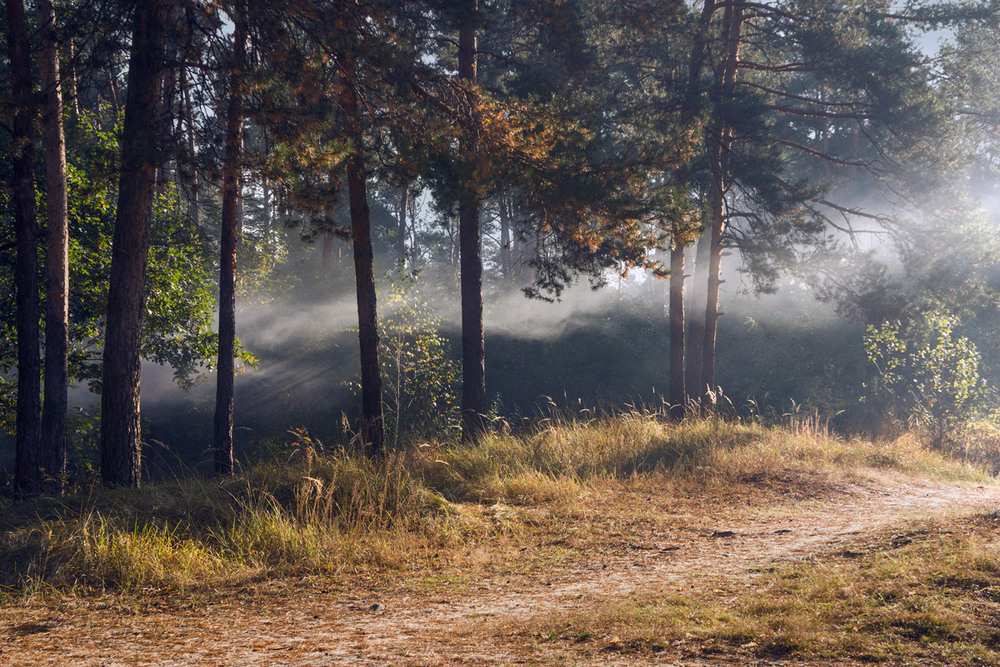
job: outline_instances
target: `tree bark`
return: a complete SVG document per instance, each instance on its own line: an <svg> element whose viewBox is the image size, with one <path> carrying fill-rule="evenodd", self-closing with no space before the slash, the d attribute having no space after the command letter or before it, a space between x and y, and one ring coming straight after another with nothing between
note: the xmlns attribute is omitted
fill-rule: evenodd
<svg viewBox="0 0 1000 667"><path fill-rule="evenodd" d="M701 375L699 395L706 398L715 389L715 361L719 298L721 283L721 269L722 237L725 229L724 188L722 168L721 146L712 149L711 161L712 181L710 185L709 202L710 227L708 233L708 249L709 249L702 352Z"/></svg>
<svg viewBox="0 0 1000 667"><path fill-rule="evenodd" d="M708 285L706 307L701 387L706 392L715 389L715 368L719 297L721 282L722 241L726 223L725 206L725 191L729 177L729 156L733 140L732 130L723 118L718 118L714 126L715 140L710 147L712 179L710 197L711 234ZM743 7L740 1L726 6L723 28L726 39L726 58L719 100L729 100L733 97L737 72L741 30L743 18Z"/></svg>
<svg viewBox="0 0 1000 667"><path fill-rule="evenodd" d="M239 229L239 206L242 163L243 83L246 60L246 28L245 5L237 2L234 19L233 61L231 66L229 95L226 114L226 138L222 178L222 212L220 246L219 331L216 404L214 419L214 444L215 474L230 475L234 469L233 439L236 323L235 278Z"/></svg>
<svg viewBox="0 0 1000 667"><path fill-rule="evenodd" d="M704 230L696 245L694 273L692 282L686 356L686 389L689 394L699 400L705 394L705 388L702 384L703 353L705 338L705 316L707 308L707 301L711 234L710 230Z"/></svg>
<svg viewBox="0 0 1000 667"><path fill-rule="evenodd" d="M261 176L262 202L262 210L261 210L264 227L270 232L271 226L271 213L272 203L271 190L266 176Z"/></svg>
<svg viewBox="0 0 1000 667"><path fill-rule="evenodd" d="M237 235L242 236L244 227L245 217L245 200L242 194L245 190L246 183L244 170L241 168L238 173L236 209L237 227ZM241 131L239 141L239 151L240 155L245 155L245 136Z"/></svg>
<svg viewBox="0 0 1000 667"><path fill-rule="evenodd" d="M460 141L460 161L466 177L460 187L459 204L459 228L463 363L462 436L464 442L477 442L485 432L486 395L485 384L485 348L483 314L483 297L482 232L480 218L480 201L475 176L478 147L475 135L475 99L469 90L470 119ZM476 20L478 13L478 0L466 0L465 11L459 37L459 78L474 86L477 78L477 43Z"/></svg>
<svg viewBox="0 0 1000 667"><path fill-rule="evenodd" d="M530 287L535 283L537 276L537 270L533 263L536 259L539 253L540 243L540 233L536 230L531 232L527 238L520 245L520 252L518 253L517 270L520 280L520 285L522 290Z"/></svg>
<svg viewBox="0 0 1000 667"><path fill-rule="evenodd" d="M170 121L177 80L175 68L173 66L165 68L159 101L158 120L157 125L163 133L161 140L161 146L167 146L172 139L171 135L172 125ZM170 172L170 155L168 151L160 151L160 163L157 167L156 174L156 190L159 195L165 195L171 183L172 179ZM176 26L176 18L171 10L167 16L168 25ZM170 60L177 60L177 54L170 54Z"/></svg>
<svg viewBox="0 0 1000 667"><path fill-rule="evenodd" d="M45 152L47 221L46 244L46 292L44 396L41 430L41 465L43 472L43 489L58 494L63 492L67 465L66 425L68 398L68 342L69 338L68 305L68 272L67 167L55 8L52 0L37 0L36 5L40 27L41 45L39 57L43 94L43 140Z"/></svg>
<svg viewBox="0 0 1000 667"><path fill-rule="evenodd" d="M702 377L703 351L705 324L704 317L706 306L710 240L706 229L696 245L694 274L690 299L690 328L684 345L686 358L684 382L684 395L680 403L686 405L692 393L700 398L704 389L701 385ZM715 0L704 0L698 26L693 38L688 68L688 76L684 107L682 111L682 121L685 125L694 118L699 106L699 84L705 55L708 32L712 19L718 7ZM673 310L678 307L671 299L671 322L677 316ZM672 252L671 263L677 261ZM681 301L679 306L682 311L685 303ZM679 317L685 317L683 311Z"/></svg>
<svg viewBox="0 0 1000 667"><path fill-rule="evenodd" d="M370 216L365 173L363 137L355 84L355 65L352 55L344 57L340 103L345 133L352 144L352 151L347 160L347 172L358 309L362 396L362 436L368 455L381 458L385 452L385 440L380 367L378 349L377 309Z"/></svg>
<svg viewBox="0 0 1000 667"><path fill-rule="evenodd" d="M135 3L133 32L122 140L121 169L113 244L104 353L101 430L102 480L106 486L139 486L141 478L140 382L140 349L145 280L150 234L152 201L159 158L158 106L164 61L164 34L165 0L145 0Z"/></svg>
<svg viewBox="0 0 1000 667"><path fill-rule="evenodd" d="M109 80L109 88L112 106L114 113L114 118L117 119L122 112L121 101L121 93L119 85L117 72L110 70L107 72Z"/></svg>
<svg viewBox="0 0 1000 667"><path fill-rule="evenodd" d="M669 303L669 328L670 342L669 365L669 390L670 416L675 419L681 419L686 411L687 393L685 383L685 321L684 298L685 245L675 236L675 240L671 249L670 264Z"/></svg>
<svg viewBox="0 0 1000 667"><path fill-rule="evenodd" d="M715 0L705 0L700 17L698 27L693 36L691 56L688 65L688 79L687 83L685 107L682 112L686 121L690 121L694 114L697 100L700 76L705 55L708 31L713 17L718 7Z"/></svg>
<svg viewBox="0 0 1000 667"><path fill-rule="evenodd" d="M33 112L30 49L23 0L7 0L8 45L15 113L13 121L13 205L16 253L16 284L17 302L15 318L17 341L17 381L14 490L21 497L37 494L40 490L39 455L40 427L40 384L37 225L33 176L34 151L32 122Z"/></svg>

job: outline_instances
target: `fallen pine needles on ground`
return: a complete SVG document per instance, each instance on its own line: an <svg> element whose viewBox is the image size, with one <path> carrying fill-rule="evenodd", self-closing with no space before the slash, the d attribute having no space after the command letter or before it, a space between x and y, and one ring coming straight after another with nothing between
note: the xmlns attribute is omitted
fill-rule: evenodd
<svg viewBox="0 0 1000 667"><path fill-rule="evenodd" d="M1000 608L1000 513L995 512L945 524L927 523L902 534L869 536L864 544L798 564L773 568L748 578L716 577L695 594L674 588L644 591L621 597L587 599L576 611L538 616L525 624L520 633L549 641L575 643L587 641L594 649L629 654L653 654L665 651L700 657L719 655L737 659L849 660L875 662L980 665L1000 665L1000 629L996 622Z"/></svg>

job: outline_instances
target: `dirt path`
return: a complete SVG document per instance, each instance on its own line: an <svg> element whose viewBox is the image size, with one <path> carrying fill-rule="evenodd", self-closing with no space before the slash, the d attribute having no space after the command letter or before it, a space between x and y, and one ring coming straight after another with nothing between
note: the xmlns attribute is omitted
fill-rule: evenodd
<svg viewBox="0 0 1000 667"><path fill-rule="evenodd" d="M473 582L441 582L433 588L404 581L382 589L359 582L347 590L321 580L281 582L253 593L209 596L206 602L137 603L133 609L96 600L70 600L57 607L24 606L0 610L0 665L303 665L574 664L709 664L602 652L584 653L562 646L533 641L517 629L534 615L582 607L589 599L658 590L706 586L719 577L751 577L756 570L862 545L867 536L888 530L903 532L911 522L1000 509L1000 488L944 484L889 475L842 483L818 498L745 509L719 507L630 536L611 531L553 567L546 579L499 572Z"/></svg>

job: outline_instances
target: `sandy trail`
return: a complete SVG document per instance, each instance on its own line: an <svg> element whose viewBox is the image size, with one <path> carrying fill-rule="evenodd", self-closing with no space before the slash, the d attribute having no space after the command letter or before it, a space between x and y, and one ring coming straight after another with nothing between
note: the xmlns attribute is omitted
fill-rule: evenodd
<svg viewBox="0 0 1000 667"><path fill-rule="evenodd" d="M754 571L860 545L866 536L888 530L904 532L910 523L1000 509L1000 488L945 484L888 475L841 484L824 498L747 509L738 516L708 513L678 528L649 532L631 540L611 535L567 563L553 569L551 579L493 576L476 583L433 590L402 584L378 592L360 582L347 593L317 582L291 584L267 594L216 596L204 604L154 606L140 603L133 610L92 600L73 600L54 608L29 606L0 609L0 665L130 666L135 665L304 665L583 664L710 664L687 660L675 663L664 657L623 656L612 652L579 653L553 643L535 642L512 629L534 615L581 607L589 599L708 584L715 578L752 577Z"/></svg>

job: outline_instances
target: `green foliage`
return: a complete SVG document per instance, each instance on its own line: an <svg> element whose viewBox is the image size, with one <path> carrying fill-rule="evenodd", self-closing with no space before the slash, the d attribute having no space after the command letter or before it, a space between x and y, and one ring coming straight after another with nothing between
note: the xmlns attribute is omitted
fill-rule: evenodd
<svg viewBox="0 0 1000 667"><path fill-rule="evenodd" d="M919 315L906 322L888 321L878 326L869 326L864 340L865 350L877 373L871 387L871 397L880 402L889 413L899 418L913 418L920 424L929 427L935 442L941 444L955 426L975 415L983 406L988 390L986 382L979 373L980 356L976 347L968 338L955 334L960 322L956 317L940 310L933 310Z"/></svg>
<svg viewBox="0 0 1000 667"><path fill-rule="evenodd" d="M69 366L71 381L87 381L94 389L99 386L117 196L120 123L106 120L112 116L104 106L94 113L83 109L71 127L67 143L70 333ZM143 359L173 367L178 385L190 388L204 366L215 358L217 348L212 315L214 309L213 250L210 240L182 213L184 207L174 186L161 187L154 205L150 254L147 271L146 302L142 344ZM14 329L15 293L13 272L4 272L0 277L0 370L6 372L15 368L16 340ZM13 432L13 383L0 382L0 424L6 432ZM12 261L13 247L7 245L0 253L0 261ZM38 178L38 209L44 212L44 191ZM0 195L0 212L6 216L9 203L4 195ZM254 358L241 350L241 359L252 364ZM2 239L8 241L12 232L5 231Z"/></svg>
<svg viewBox="0 0 1000 667"><path fill-rule="evenodd" d="M412 198L406 268L447 292L457 283L455 202L467 190L482 198L486 285L500 289L490 272L503 265L504 285L557 294L581 272L598 284L630 267L649 267L653 246L694 240L709 191L709 133L720 124L732 135L726 158L727 246L738 248L756 289L771 289L790 266L842 278L832 289L869 323L928 309L932 299L960 309L966 325L996 317L995 224L966 214L971 205L953 196L919 203L939 226L906 226L905 283L897 284L887 267L846 265L826 223L853 225L858 213L883 210L887 191L892 209L941 183L929 175L969 163L954 152L979 153L977 183L993 185L997 168L996 11L975 14L921 2L906 4L912 21L888 17L881 0L780 0L748 11L734 90L723 91L726 40L721 33L725 2L698 31L699 3L665 2L613 3L499 0L478 8L479 78L474 87L455 81L455 28L463 19L454 2L250 4L258 60L248 77L246 186L237 289L241 304L297 300L305 311L323 300L352 297L349 259L316 269L318 253L296 252L282 224L302 225L303 235L337 232L346 237L342 166L350 148L336 113L343 54L355 57L368 131L363 142L373 192L409 184ZM513 411L531 412L542 393L583 403L658 400L667 371L663 312L618 298L609 308L570 315L556 333L494 325L487 302L489 393ZM72 357L73 380L99 381L122 127L100 90L121 45L99 29L81 43L79 113L69 125ZM728 393L779 411L793 400L827 418L856 403L862 357L856 329L752 313L721 321L718 381ZM185 216L186 204L167 183L156 200L142 346L143 358L173 367L180 386L191 386L217 353L211 318L214 290L214 240ZM948 426L972 413L983 395L979 375L1000 367L999 347L967 332L984 352L981 363L972 343L949 332L941 343L918 322L873 329L869 354L882 365L871 399L897 414ZM394 434L450 435L457 421L459 368L441 323L415 289L397 286L382 296L381 350L388 426ZM332 335L301 339L243 329L274 350L255 396L238 407L247 423L315 423L339 414L342 383L356 357ZM224 95L227 59L208 49L200 54L209 67L190 69L185 109L171 108L195 146L165 153L199 176L201 210L208 222L216 216L221 117L210 111ZM4 274L0 287L0 421L11 416L14 352L12 276ZM201 42L224 34L228 10L222 5L187 16L200 24L184 62L196 62ZM955 26L936 66L912 41L920 26ZM372 198L375 244L393 242L397 222ZM475 137L476 155L455 159L462 137ZM78 30L105 15L95 8L75 18ZM696 36L706 38L703 62L695 59ZM0 247L12 241L10 224L0 230ZM7 193L0 191L0 214L9 217ZM502 216L507 240L495 239ZM817 256L831 259L820 272ZM992 319L982 329L1000 331Z"/></svg>
<svg viewBox="0 0 1000 667"><path fill-rule="evenodd" d="M289 291L294 283L293 276L286 271L281 270L288 261L289 251L286 242L283 223L274 220L267 209L256 211L253 219L245 206L244 224L238 247L236 286L237 299L241 303L251 302L260 303L267 303Z"/></svg>
<svg viewBox="0 0 1000 667"><path fill-rule="evenodd" d="M418 434L425 437L446 437L458 428L460 413L461 363L451 356L450 342L440 333L441 321L412 285L398 284L381 297L381 307L385 315L381 318L379 339L387 428L397 443L401 433Z"/></svg>
<svg viewBox="0 0 1000 667"><path fill-rule="evenodd" d="M142 354L144 359L173 367L178 385L190 387L202 366L217 354L212 318L213 307L212 248L208 240L182 212L183 207L175 187L169 186L160 189L154 205L146 289L146 309L143 325ZM87 380L96 388L102 373L100 365L108 284L110 273L117 187L117 138L119 127L109 130L103 129L95 117L85 114L79 120L68 166L69 190L70 260L71 372L75 378Z"/></svg>
<svg viewBox="0 0 1000 667"><path fill-rule="evenodd" d="M183 387L190 387L204 364L214 359L218 353L216 335L213 330L214 299L210 248L202 234L182 215L179 198L167 195L156 202L147 276L145 311L143 325L142 355L146 360L173 367L176 382ZM238 353L244 362L253 363L253 358L241 349Z"/></svg>

